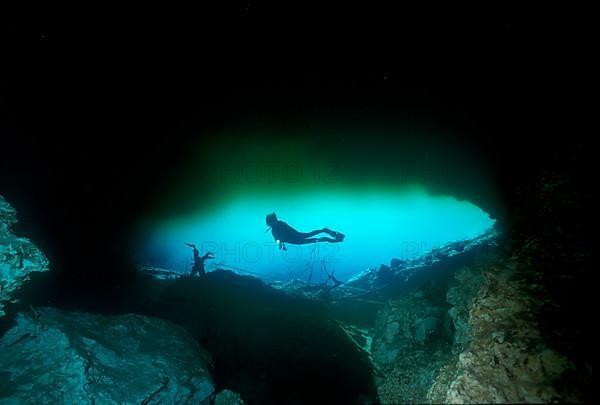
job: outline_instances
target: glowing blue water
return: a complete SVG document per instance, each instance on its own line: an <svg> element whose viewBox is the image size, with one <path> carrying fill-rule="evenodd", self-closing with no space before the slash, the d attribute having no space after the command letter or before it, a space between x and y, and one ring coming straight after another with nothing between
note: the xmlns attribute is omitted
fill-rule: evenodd
<svg viewBox="0 0 600 405"><path fill-rule="evenodd" d="M489 229L494 222L489 215L471 203L448 197L430 196L425 191L400 192L311 193L298 196L241 197L211 213L155 224L147 234L141 254L142 261L148 264L188 273L191 267L191 251L183 242L195 243L202 252L213 251L216 260L207 261L206 270L221 268L229 269L236 268L260 274L269 279L287 279L308 276L307 266L315 262L313 281L321 279L321 261L325 260L328 272L332 270L341 281L365 269L389 263L392 258L410 259L435 247L453 241L474 238ZM265 215L274 211L278 217L300 231L305 232L326 227L346 234L345 242L336 244L324 243L298 246L288 245L288 251L279 250L270 232L266 232Z"/></svg>

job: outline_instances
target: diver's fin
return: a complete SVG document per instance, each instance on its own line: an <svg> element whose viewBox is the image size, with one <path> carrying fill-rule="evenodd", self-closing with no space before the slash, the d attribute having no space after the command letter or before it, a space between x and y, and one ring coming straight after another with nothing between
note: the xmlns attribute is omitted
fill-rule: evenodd
<svg viewBox="0 0 600 405"><path fill-rule="evenodd" d="M342 242L344 240L345 236L345 234L339 232L335 232L335 240L339 242Z"/></svg>
<svg viewBox="0 0 600 405"><path fill-rule="evenodd" d="M343 233L330 230L328 227L324 227L322 231L326 233L335 239L335 242L341 242L344 240L345 236Z"/></svg>

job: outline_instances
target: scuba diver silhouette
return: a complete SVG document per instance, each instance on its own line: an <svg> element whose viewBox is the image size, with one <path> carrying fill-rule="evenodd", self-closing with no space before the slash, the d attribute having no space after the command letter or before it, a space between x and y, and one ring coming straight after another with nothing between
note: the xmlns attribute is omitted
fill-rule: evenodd
<svg viewBox="0 0 600 405"><path fill-rule="evenodd" d="M204 268L204 262L209 259L214 259L214 256L212 252L207 253L201 257L199 257L199 252L195 245L187 243L184 244L193 249L193 255L194 263L192 268L191 277L198 273L201 276L207 275Z"/></svg>
<svg viewBox="0 0 600 405"><path fill-rule="evenodd" d="M346 236L339 232L332 231L326 228L319 229L309 232L299 232L285 222L277 219L275 212L266 216L266 223L269 228L264 232L267 232L270 228L274 238L279 244L279 249L287 250L284 243L297 244L307 244L317 242L328 242L333 243L342 242ZM324 237L313 238L311 237L321 233L325 233L332 237Z"/></svg>

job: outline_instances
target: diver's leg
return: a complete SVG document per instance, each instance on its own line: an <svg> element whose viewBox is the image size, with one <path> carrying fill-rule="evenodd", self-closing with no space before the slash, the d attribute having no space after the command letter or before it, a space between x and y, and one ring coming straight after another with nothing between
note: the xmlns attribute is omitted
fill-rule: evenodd
<svg viewBox="0 0 600 405"><path fill-rule="evenodd" d="M328 230L329 229L321 229L305 233L301 232L289 236L285 242L298 245L304 244L308 244L318 242L329 242L334 243L343 241L344 235L340 233ZM326 233L333 237L331 238L326 237L314 238L310 237L321 233Z"/></svg>
<svg viewBox="0 0 600 405"><path fill-rule="evenodd" d="M328 242L333 243L338 242L340 241L335 239L324 237L320 237L322 238L308 238L291 242L290 243L301 245L302 244L308 244L318 242Z"/></svg>
<svg viewBox="0 0 600 405"><path fill-rule="evenodd" d="M320 233L326 232L325 231L325 229L318 229L320 230L316 230L309 232L299 232L299 234L298 236L303 239L309 238Z"/></svg>
<svg viewBox="0 0 600 405"><path fill-rule="evenodd" d="M335 239L324 237L320 237L322 238L318 238L317 241L322 242L328 242L333 243L340 242L340 240L339 239Z"/></svg>
<svg viewBox="0 0 600 405"><path fill-rule="evenodd" d="M310 232L297 232L299 231L290 232L284 237L281 238L280 245L280 250L283 242L297 245L302 244L314 243L318 239L310 238L315 235L323 232L323 230L315 230Z"/></svg>
<svg viewBox="0 0 600 405"><path fill-rule="evenodd" d="M309 238L320 233L325 233L334 238L336 242L344 241L345 235L339 232L337 232L330 230L326 228L323 228L323 229L311 231L312 232L303 233L299 233L299 236L304 239Z"/></svg>

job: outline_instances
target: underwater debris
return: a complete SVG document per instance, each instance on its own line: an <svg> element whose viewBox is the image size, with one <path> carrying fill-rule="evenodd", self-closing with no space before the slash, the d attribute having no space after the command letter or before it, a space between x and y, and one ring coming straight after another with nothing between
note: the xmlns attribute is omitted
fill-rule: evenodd
<svg viewBox="0 0 600 405"><path fill-rule="evenodd" d="M344 333L356 347L358 349L365 354L371 363L375 375L382 377L385 375L379 370L373 358L372 349L372 341L373 343L372 331L343 322L339 320L335 320L335 322ZM365 342L362 345L359 341Z"/></svg>
<svg viewBox="0 0 600 405"><path fill-rule="evenodd" d="M371 332L363 328L360 328L356 326L353 326L338 320L337 323L344 331L347 335L352 336L353 342L359 346L362 351L363 351L371 357L372 357L371 348L372 343L372 339ZM355 337L360 337L365 341L364 345L361 345L356 341Z"/></svg>
<svg viewBox="0 0 600 405"><path fill-rule="evenodd" d="M213 252L208 252L200 258L198 248L193 244L186 243L184 244L193 249L193 263L192 270L190 275L193 276L198 273L201 276L205 276L206 272L204 268L204 264L206 260L215 258Z"/></svg>

